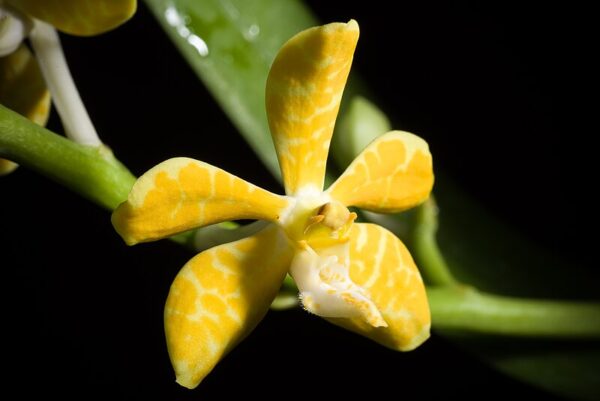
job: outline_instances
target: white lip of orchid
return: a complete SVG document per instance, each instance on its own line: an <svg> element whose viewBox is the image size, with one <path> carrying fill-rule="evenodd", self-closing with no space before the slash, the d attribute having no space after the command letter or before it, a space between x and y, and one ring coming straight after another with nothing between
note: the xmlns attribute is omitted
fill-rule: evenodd
<svg viewBox="0 0 600 401"><path fill-rule="evenodd" d="M293 196L294 201L287 212L281 215L280 223L295 250L295 254L290 267L290 274L294 279L299 289L301 303L306 310L319 316L330 318L360 318L375 327L388 327L378 309L365 290L353 282L349 274L349 239L340 238L339 231L342 227L352 223L356 215L348 212L347 208L331 198L327 193L320 191L315 187L304 187ZM313 248L310 244L307 234L313 226L321 224L331 230L330 237L332 244Z"/></svg>
<svg viewBox="0 0 600 401"><path fill-rule="evenodd" d="M387 324L376 306L371 300L365 290L353 282L349 276L348 257L340 258L341 255L330 255L324 256L317 254L311 247L307 246L297 251L291 263L290 272L300 291L300 299L303 306L306 310L322 317L337 318L361 318L374 327L387 327ZM338 248L347 248L347 245Z"/></svg>
<svg viewBox="0 0 600 401"><path fill-rule="evenodd" d="M15 51L29 33L32 27L31 21L24 15L6 6L0 1L0 57L7 56Z"/></svg>

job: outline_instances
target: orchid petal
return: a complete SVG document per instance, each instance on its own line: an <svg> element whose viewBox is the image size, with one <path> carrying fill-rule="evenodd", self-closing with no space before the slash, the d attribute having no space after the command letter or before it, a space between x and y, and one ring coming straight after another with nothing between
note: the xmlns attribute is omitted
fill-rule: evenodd
<svg viewBox="0 0 600 401"><path fill-rule="evenodd" d="M420 275L409 252L400 240L390 232L378 225L358 223L352 226L350 245L350 277L355 284L363 288L381 313L388 327L374 327L361 318L328 318L333 323L370 338L383 345L401 351L409 351L420 345L429 337L431 321L429 307L424 285Z"/></svg>
<svg viewBox="0 0 600 401"><path fill-rule="evenodd" d="M322 191L329 146L343 91L351 65L359 33L358 24L352 19L349 23L334 23L306 30L298 34L285 43L274 60L267 80L266 93L266 105L269 124L279 161L287 195L294 195L307 188L318 191Z"/></svg>
<svg viewBox="0 0 600 401"><path fill-rule="evenodd" d="M179 273L172 284L165 308L165 328L169 354L176 373L178 383L189 388L196 387L224 355L242 340L263 318L276 295L286 274L293 254L279 228L271 225L252 237L216 247L201 253L188 262Z"/></svg>
<svg viewBox="0 0 600 401"><path fill-rule="evenodd" d="M151 241L199 227L233 219L259 219L277 222L292 202L289 198L271 193L211 165L189 158L174 158L161 163L150 170L137 180L129 195L128 200L120 205L113 213L112 220L116 230L128 244Z"/></svg>
<svg viewBox="0 0 600 401"><path fill-rule="evenodd" d="M381 136L375 140L361 152L346 170L327 191L330 196L347 206L354 206L377 212L386 213L398 212L415 206L425 201L430 195L434 180L431 155L427 143L416 135L401 131L392 131Z"/></svg>

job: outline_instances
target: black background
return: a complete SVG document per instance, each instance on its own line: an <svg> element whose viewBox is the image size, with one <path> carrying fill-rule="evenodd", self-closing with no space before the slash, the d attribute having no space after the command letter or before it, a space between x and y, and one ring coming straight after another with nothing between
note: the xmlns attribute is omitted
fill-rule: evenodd
<svg viewBox="0 0 600 401"><path fill-rule="evenodd" d="M167 241L127 248L114 233L107 212L22 167L13 174L0 179L0 256L4 317L3 368L7 369L1 391L16 391L23 396L36 393L87 398L102 394L117 399L215 399L240 394L263 398L373 395L393 399L483 398L521 396L553 399L551 395L508 379L436 335L415 352L397 354L300 311L274 312L192 392L175 384L164 343L162 312L170 281L192 254ZM594 235L583 234L596 218L595 199L588 193L596 181L593 176L594 148L587 143L598 132L592 121L595 100L591 12L571 6L514 7L502 2L402 2L391 10L388 2L369 1L359 4L308 2L323 22L357 19L362 29L354 64L398 128L418 133L430 142L437 170L446 172L496 215L515 226L533 240L578 263L593 266ZM189 156L209 162L271 190L281 191L142 5L134 19L116 31L94 38L61 37L74 77L102 139L136 175L172 156ZM58 117L53 113L48 128L61 133Z"/></svg>

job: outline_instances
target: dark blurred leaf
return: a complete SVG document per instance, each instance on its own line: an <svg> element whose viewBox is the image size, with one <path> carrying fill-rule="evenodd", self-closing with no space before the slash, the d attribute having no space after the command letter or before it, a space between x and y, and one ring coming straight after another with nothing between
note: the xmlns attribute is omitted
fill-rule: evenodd
<svg viewBox="0 0 600 401"><path fill-rule="evenodd" d="M463 337L450 333L439 333L446 335L466 349L478 355L501 371L512 377L523 380L547 390L568 398L593 401L600 397L600 376L597 371L600 364L600 342L556 342L532 339L514 339L473 336Z"/></svg>
<svg viewBox="0 0 600 401"><path fill-rule="evenodd" d="M586 268L563 258L552 250L543 248L496 217L482 205L476 202L457 188L447 176L438 173L435 190L436 197L440 210L438 240L446 260L452 271L460 281L476 286L479 290L500 294L525 297L561 299L561 298L587 300L600 298L600 271Z"/></svg>

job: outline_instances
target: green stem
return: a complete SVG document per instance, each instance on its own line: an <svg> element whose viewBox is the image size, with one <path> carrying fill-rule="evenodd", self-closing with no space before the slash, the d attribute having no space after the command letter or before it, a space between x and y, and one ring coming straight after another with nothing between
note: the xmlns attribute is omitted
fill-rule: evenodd
<svg viewBox="0 0 600 401"><path fill-rule="evenodd" d="M125 200L135 180L134 176L114 157L109 149L103 146L99 147L93 147L77 144L42 127L35 124L18 114L0 105L0 156L28 167L54 180L107 209L112 210L120 203Z"/></svg>
<svg viewBox="0 0 600 401"><path fill-rule="evenodd" d="M600 338L600 303L541 300L508 297L482 293L470 287L453 286L440 288L429 287L427 291L431 309L433 326L438 330L449 330L463 332L510 336L560 338L582 338L596 339Z"/></svg>
<svg viewBox="0 0 600 401"><path fill-rule="evenodd" d="M211 225L194 231L193 235L190 237L191 243L188 244L197 251L202 251L222 244L236 241L247 237L253 235L268 225L268 222L259 220L250 224L244 225L239 225L233 222L229 222Z"/></svg>
<svg viewBox="0 0 600 401"><path fill-rule="evenodd" d="M426 282L432 286L455 285L459 282L453 276L440 250L436 239L436 235L438 227L438 209L433 196L423 204L415 209L413 229L410 235L411 250L423 275Z"/></svg>

